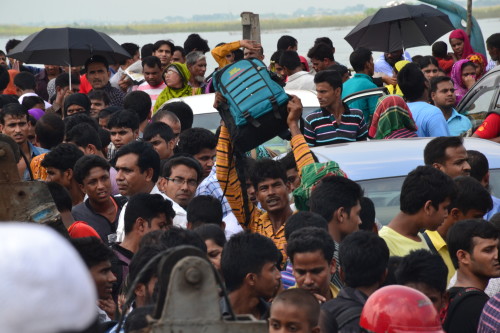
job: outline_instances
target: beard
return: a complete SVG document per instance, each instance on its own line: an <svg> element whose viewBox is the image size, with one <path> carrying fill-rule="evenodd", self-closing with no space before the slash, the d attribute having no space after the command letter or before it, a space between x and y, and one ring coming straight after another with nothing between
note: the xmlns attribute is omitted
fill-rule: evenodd
<svg viewBox="0 0 500 333"><path fill-rule="evenodd" d="M205 81L205 77L203 76L198 75L194 77L195 81L200 82L198 83L203 83Z"/></svg>

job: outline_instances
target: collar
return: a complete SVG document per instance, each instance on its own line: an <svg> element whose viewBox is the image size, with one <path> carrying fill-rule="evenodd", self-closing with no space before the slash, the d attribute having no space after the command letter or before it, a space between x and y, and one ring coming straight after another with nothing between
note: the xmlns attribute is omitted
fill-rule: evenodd
<svg viewBox="0 0 500 333"><path fill-rule="evenodd" d="M453 107L452 112L448 120L446 121L448 122L455 118L461 118L461 116Z"/></svg>
<svg viewBox="0 0 500 333"><path fill-rule="evenodd" d="M357 78L362 78L369 79L367 80L373 81L372 77L371 77L368 75L364 73L355 73L353 77L354 78L359 77Z"/></svg>

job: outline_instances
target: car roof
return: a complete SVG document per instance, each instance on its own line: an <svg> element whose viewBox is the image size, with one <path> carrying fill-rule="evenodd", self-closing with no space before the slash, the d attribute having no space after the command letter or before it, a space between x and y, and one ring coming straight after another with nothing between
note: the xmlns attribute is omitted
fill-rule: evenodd
<svg viewBox="0 0 500 333"><path fill-rule="evenodd" d="M215 93L210 93L208 94L196 95L170 99L167 103L178 101L182 101L186 103L190 106L193 111L194 115L212 113L218 111L213 107L214 97ZM289 94L298 96L301 100L303 107L315 107L319 108L319 103L316 96L316 92L311 90L285 90Z"/></svg>
<svg viewBox="0 0 500 333"><path fill-rule="evenodd" d="M405 176L412 170L418 166L424 164L423 157L423 151L428 142L434 138L410 138L403 139L375 140L336 144L312 148L320 162L331 161L337 162L342 170L346 172L349 178L356 181L399 176ZM476 138L464 138L464 145L466 149L479 151L486 155L489 163L490 169L500 168L500 144L487 140Z"/></svg>

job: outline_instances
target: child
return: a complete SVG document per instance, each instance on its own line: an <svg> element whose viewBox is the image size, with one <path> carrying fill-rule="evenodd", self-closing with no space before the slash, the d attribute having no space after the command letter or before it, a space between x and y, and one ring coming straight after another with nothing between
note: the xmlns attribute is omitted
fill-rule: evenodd
<svg viewBox="0 0 500 333"><path fill-rule="evenodd" d="M442 41L437 41L439 42L435 42L432 46L432 54L436 59L438 62L440 68L444 71L446 75L450 75L451 69L454 63L453 58L448 55L447 50L447 45L446 43Z"/></svg>
<svg viewBox="0 0 500 333"><path fill-rule="evenodd" d="M269 322L269 332L287 332L320 333L319 321L320 306L315 297L309 292L303 289L297 288L293 288L280 293L274 300L271 306Z"/></svg>

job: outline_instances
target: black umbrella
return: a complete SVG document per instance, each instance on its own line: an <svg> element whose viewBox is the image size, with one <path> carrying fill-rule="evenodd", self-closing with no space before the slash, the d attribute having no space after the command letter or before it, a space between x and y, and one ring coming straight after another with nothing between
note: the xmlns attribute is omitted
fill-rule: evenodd
<svg viewBox="0 0 500 333"><path fill-rule="evenodd" d="M412 5L402 4L397 6L380 9L373 15L366 18L357 25L344 39L355 49L362 47L375 51L390 52L402 49L425 45L429 45L454 28L447 15L435 8L425 5Z"/></svg>
<svg viewBox="0 0 500 333"><path fill-rule="evenodd" d="M10 52L7 56L30 64L45 64L65 66L82 66L89 57L96 55L100 55L106 57L109 63L117 63L123 60L130 58L130 54L115 41L104 33L96 31L92 29L66 28L46 28L27 37Z"/></svg>

